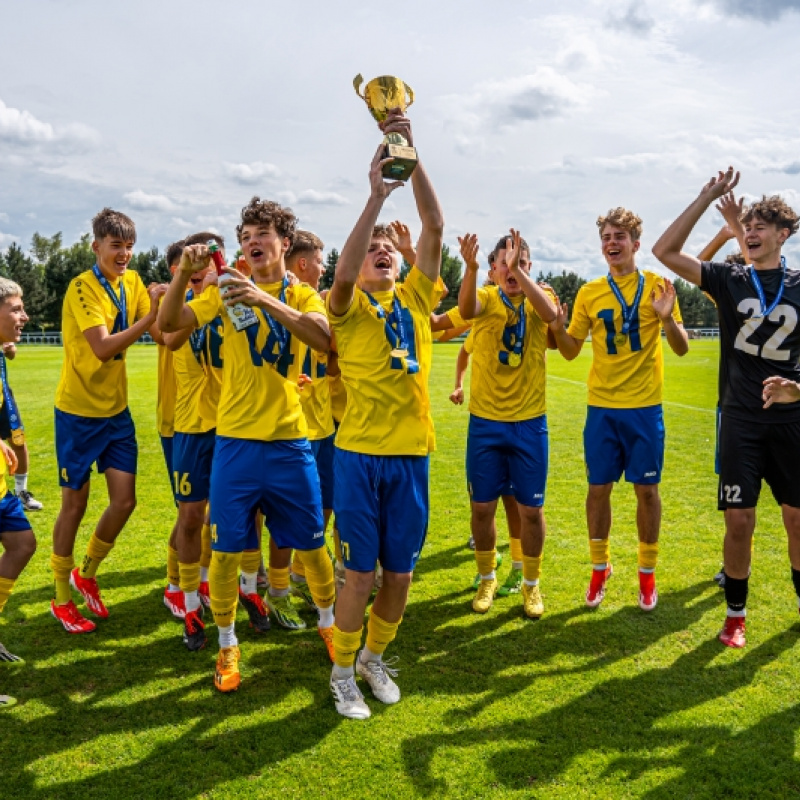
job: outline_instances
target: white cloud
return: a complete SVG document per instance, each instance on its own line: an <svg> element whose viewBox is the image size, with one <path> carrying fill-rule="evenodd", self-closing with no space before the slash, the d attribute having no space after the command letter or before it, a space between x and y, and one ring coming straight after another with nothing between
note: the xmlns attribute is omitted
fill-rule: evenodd
<svg viewBox="0 0 800 800"><path fill-rule="evenodd" d="M655 20L648 14L646 6L642 7L638 2L633 2L623 11L610 11L607 16L605 23L605 27L616 30L622 29L639 36L648 35L655 25Z"/></svg>
<svg viewBox="0 0 800 800"><path fill-rule="evenodd" d="M532 261L559 262L568 263L579 262L591 257L590 253L577 251L567 246L562 243L551 240L545 237L539 237L529 242Z"/></svg>
<svg viewBox="0 0 800 800"><path fill-rule="evenodd" d="M295 202L299 204L339 206L348 205L350 201L341 194L334 192L309 189L299 193Z"/></svg>
<svg viewBox="0 0 800 800"><path fill-rule="evenodd" d="M279 168L273 164L266 162L257 161L250 163L239 163L225 162L223 166L224 171L227 177L238 183L246 185L252 185L267 180L276 178L281 174Z"/></svg>
<svg viewBox="0 0 800 800"><path fill-rule="evenodd" d="M88 126L76 123L59 126L40 120L28 111L10 107L0 100L0 141L23 146L54 145L83 148L96 144L99 139L98 133Z"/></svg>
<svg viewBox="0 0 800 800"><path fill-rule="evenodd" d="M712 2L723 15L748 18L764 22L775 22L787 13L800 11L800 0L706 0L706 2Z"/></svg>
<svg viewBox="0 0 800 800"><path fill-rule="evenodd" d="M131 207L141 211L149 211L168 212L173 211L175 207L172 201L164 195L156 194L149 194L141 190L134 190L136 191L126 193L124 197Z"/></svg>
<svg viewBox="0 0 800 800"><path fill-rule="evenodd" d="M8 222L10 218L8 214L3 212L0 212L0 222Z"/></svg>
<svg viewBox="0 0 800 800"><path fill-rule="evenodd" d="M0 251L4 251L13 243L21 241L18 237L12 234L7 234L0 231Z"/></svg>

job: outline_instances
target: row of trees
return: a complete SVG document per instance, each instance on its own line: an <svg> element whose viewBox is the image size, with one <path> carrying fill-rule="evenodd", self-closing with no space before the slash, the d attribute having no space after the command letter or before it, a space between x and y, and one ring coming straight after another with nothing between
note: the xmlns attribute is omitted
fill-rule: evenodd
<svg viewBox="0 0 800 800"><path fill-rule="evenodd" d="M79 241L67 247L63 244L61 232L47 238L37 233L33 237L29 255L16 244L12 244L5 253L0 253L0 274L19 283L23 290L26 310L31 320L29 326L40 329L60 330L62 303L68 286L73 277L92 267L95 261L89 234L83 235ZM711 327L717 324L716 308L697 287L679 279L674 282L686 327ZM144 283L170 281L170 276L165 257L155 246L133 256L130 267L140 273ZM441 274L448 291L440 307L440 311L446 311L456 306L462 278L463 265L460 258L443 245ZM562 301L572 308L579 289L586 281L575 273L564 270L560 275L540 272L536 280L548 282ZM320 283L321 290L330 288L339 256L338 250L332 248L326 259L326 267ZM404 261L401 271L401 278L407 274L411 266Z"/></svg>

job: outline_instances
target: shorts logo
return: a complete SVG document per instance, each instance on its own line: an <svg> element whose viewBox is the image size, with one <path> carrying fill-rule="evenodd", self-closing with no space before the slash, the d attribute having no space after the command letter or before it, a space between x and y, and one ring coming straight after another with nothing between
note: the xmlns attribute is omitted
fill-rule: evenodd
<svg viewBox="0 0 800 800"><path fill-rule="evenodd" d="M323 537L324 536L324 532L322 531L320 531L313 534L313 539L318 539Z"/></svg>
<svg viewBox="0 0 800 800"><path fill-rule="evenodd" d="M542 499L544 495L540 493L536 493L535 495L534 493L534 499Z"/></svg>
<svg viewBox="0 0 800 800"><path fill-rule="evenodd" d="M644 474L644 476L645 478L656 477L657 473L656 471L651 471L653 472L648 472Z"/></svg>

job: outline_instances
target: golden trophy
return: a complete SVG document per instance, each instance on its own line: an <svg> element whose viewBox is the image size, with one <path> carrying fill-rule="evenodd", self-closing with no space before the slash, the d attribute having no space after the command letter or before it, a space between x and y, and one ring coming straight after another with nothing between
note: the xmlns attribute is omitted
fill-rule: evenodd
<svg viewBox="0 0 800 800"><path fill-rule="evenodd" d="M367 83L362 94L360 88L364 80L361 74L355 77L353 84L356 92L366 103L372 115L377 122L384 122L390 109L399 108L404 113L414 100L414 91L401 80L392 76L382 76L374 79ZM389 133L384 137L385 157L395 159L383 167L383 176L389 179L405 181L409 178L418 162L416 150L400 133Z"/></svg>

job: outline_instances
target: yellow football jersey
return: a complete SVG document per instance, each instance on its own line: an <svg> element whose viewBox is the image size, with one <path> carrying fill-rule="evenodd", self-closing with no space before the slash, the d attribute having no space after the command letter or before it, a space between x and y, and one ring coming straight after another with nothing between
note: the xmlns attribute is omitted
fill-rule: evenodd
<svg viewBox="0 0 800 800"><path fill-rule="evenodd" d="M84 334L86 330L103 325L113 334L118 312L117 308L92 271L88 270L71 280L64 299L62 315L62 334L64 357L55 403L56 408L64 412L91 418L112 417L127 408L127 378L125 366L125 351L105 363L101 362L94 354ZM150 299L139 275L135 271L127 270L122 277L109 282L115 293L119 297L120 283L125 287L128 327L149 313Z"/></svg>
<svg viewBox="0 0 800 800"><path fill-rule="evenodd" d="M546 410L546 381L545 358L547 326L526 299L524 304L526 325L521 361L515 366L508 362L514 344L516 316L525 296L521 295L509 299L515 310L511 310L503 303L498 286L478 288L477 297L481 305L481 311L473 321L471 346L473 358L470 383L470 413L482 418L498 421L523 421L542 415ZM545 290L554 301L555 297L550 291Z"/></svg>
<svg viewBox="0 0 800 800"><path fill-rule="evenodd" d="M433 431L428 390L432 343L429 319L436 285L415 267L402 284L397 284L395 292L399 301L408 345L408 357L392 356L386 333L386 318L381 319L364 291L357 289L350 307L341 317L327 311L336 337L340 366L347 395L346 409L337 434L336 444L343 449L373 455L426 455L432 447ZM387 315L392 312L393 291L375 292L373 296Z"/></svg>
<svg viewBox="0 0 800 800"><path fill-rule="evenodd" d="M332 414L331 393L327 375L327 354L319 354L307 348L301 372L312 381L303 385L300 394L301 406L307 422L309 440L317 440L325 438L334 433L334 419Z"/></svg>
<svg viewBox="0 0 800 800"><path fill-rule="evenodd" d="M474 351L474 329L470 329L462 345L466 353L471 356Z"/></svg>
<svg viewBox="0 0 800 800"><path fill-rule="evenodd" d="M332 417L336 423L340 423L343 418L346 406L347 399L347 395L341 373L335 376L327 375L331 404Z"/></svg>
<svg viewBox="0 0 800 800"><path fill-rule="evenodd" d="M158 360L157 373L157 402L156 413L158 434L163 437L173 436L174 430L174 420L176 387L173 369L173 353L167 346L158 344L157 349Z"/></svg>
<svg viewBox="0 0 800 800"><path fill-rule="evenodd" d="M222 319L218 315L210 323L194 331L191 338L173 353L174 375L176 386L176 398L174 422L174 431L180 433L204 433L216 427L218 406L221 392L223 363L222 356Z"/></svg>
<svg viewBox="0 0 800 800"><path fill-rule="evenodd" d="M591 332L593 357L588 379L588 405L612 408L639 408L660 404L662 400L663 376L663 359L661 337L661 323L652 306L651 294L656 286L664 287L664 279L655 273L638 270L615 281L626 303L630 305L636 294L640 273L645 278L638 315L625 342L615 341L621 333L622 321L622 308L605 277L592 280L578 289L568 333L576 339L585 340ZM679 307L676 299L673 317L678 324L682 323Z"/></svg>
<svg viewBox="0 0 800 800"><path fill-rule="evenodd" d="M4 456L0 452L0 500L8 493L8 488L7 481L10 477L9 468ZM2 391L0 391L0 407L1 409L5 401Z"/></svg>
<svg viewBox="0 0 800 800"><path fill-rule="evenodd" d="M217 286L209 286L202 295L188 304L195 314L199 326L221 315L224 346L221 392L217 417L217 434L226 437L264 441L300 439L307 436L307 425L301 407L298 379L308 347L290 334L283 354L278 340L271 331L261 309L255 309L259 323L237 332L225 311ZM306 283L286 288L286 304L302 313L314 312L325 315L324 305L318 294ZM281 295L282 283L258 284L259 288L277 298Z"/></svg>

